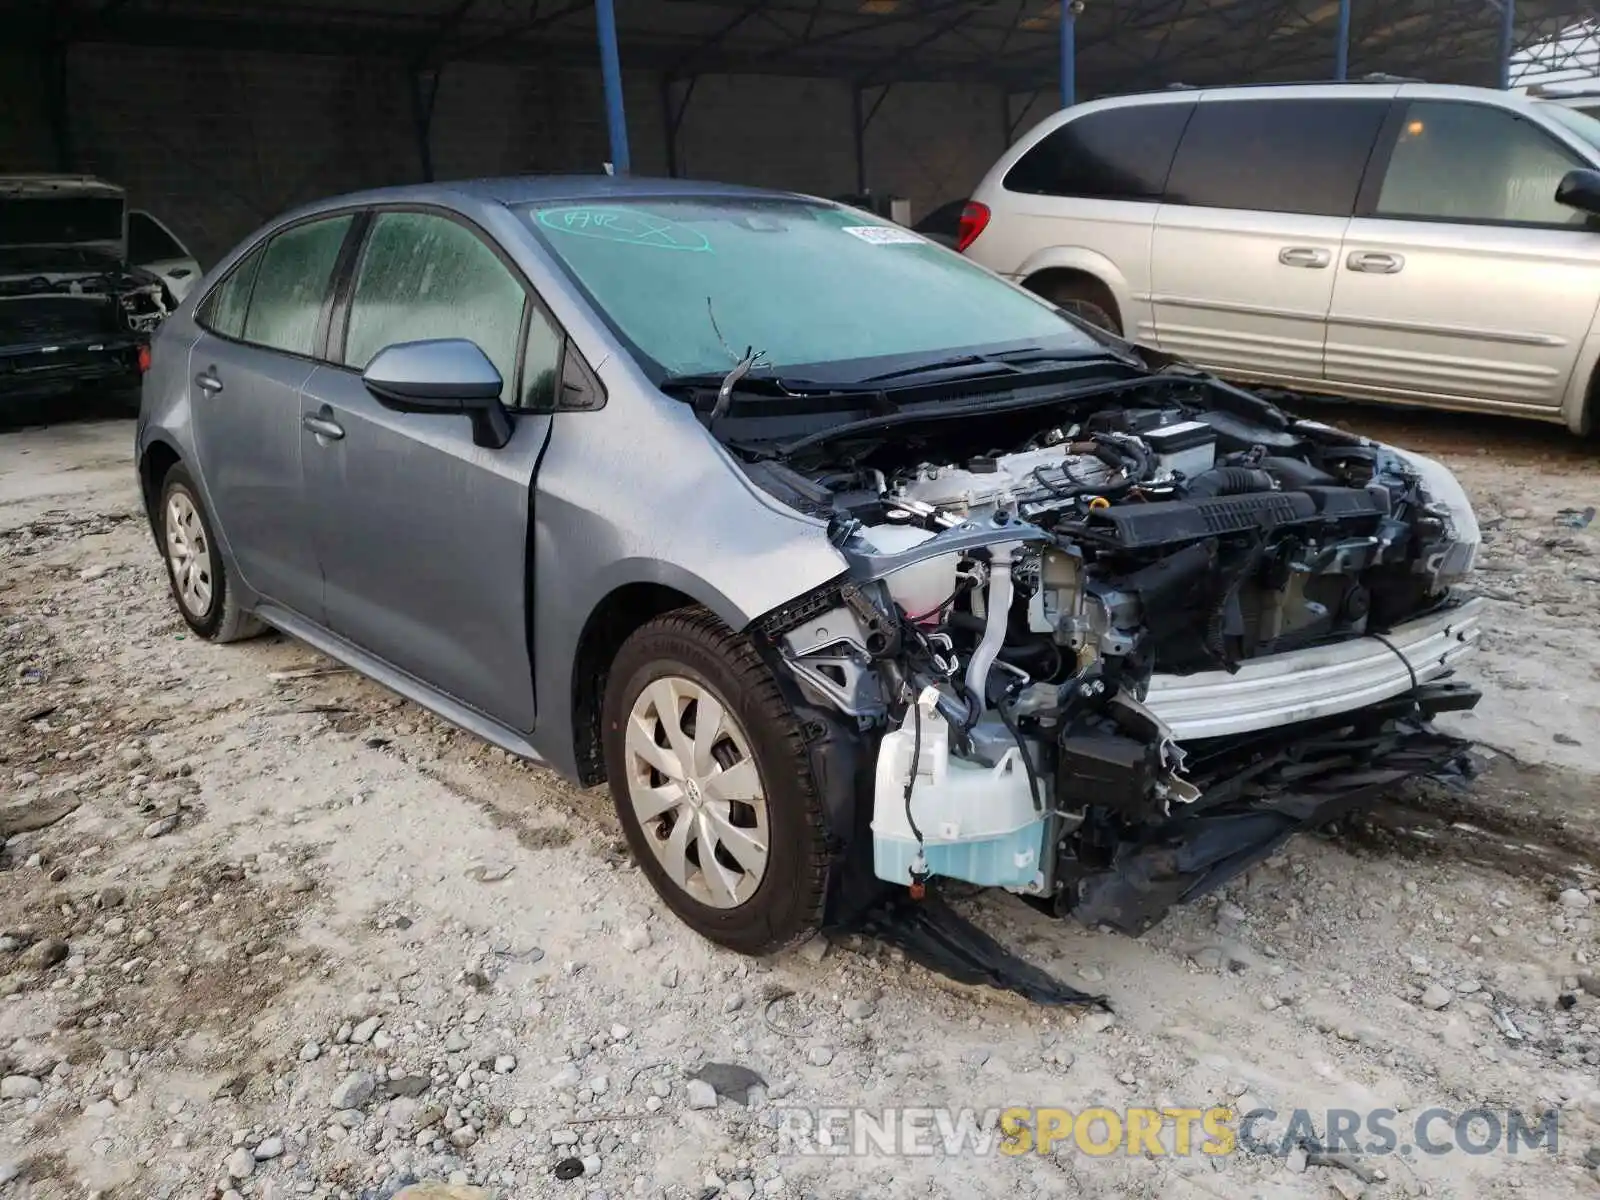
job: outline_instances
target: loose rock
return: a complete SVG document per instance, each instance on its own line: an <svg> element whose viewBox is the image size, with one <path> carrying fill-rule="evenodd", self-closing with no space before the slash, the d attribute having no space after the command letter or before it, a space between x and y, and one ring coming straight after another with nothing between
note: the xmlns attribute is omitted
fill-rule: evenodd
<svg viewBox="0 0 1600 1200"><path fill-rule="evenodd" d="M0 1080L0 1099L28 1099L39 1095L43 1090L43 1085L38 1079L23 1075L9 1075Z"/></svg>
<svg viewBox="0 0 1600 1200"><path fill-rule="evenodd" d="M1450 1003L1453 997L1453 993L1449 989L1435 982L1424 990L1420 999L1421 1005L1427 1009L1436 1010L1442 1009Z"/></svg>
<svg viewBox="0 0 1600 1200"><path fill-rule="evenodd" d="M364 1072L353 1072L346 1076L334 1090L329 1099L330 1107L339 1110L358 1109L370 1101L376 1090L376 1082L371 1074Z"/></svg>
<svg viewBox="0 0 1600 1200"><path fill-rule="evenodd" d="M48 969L64 961L70 954L68 943L59 938L43 938L33 945L25 955L26 964L37 969Z"/></svg>
<svg viewBox="0 0 1600 1200"><path fill-rule="evenodd" d="M225 1169L230 1178L240 1180L247 1178L253 1173L256 1163L255 1156L247 1149L241 1147L230 1154L225 1164Z"/></svg>

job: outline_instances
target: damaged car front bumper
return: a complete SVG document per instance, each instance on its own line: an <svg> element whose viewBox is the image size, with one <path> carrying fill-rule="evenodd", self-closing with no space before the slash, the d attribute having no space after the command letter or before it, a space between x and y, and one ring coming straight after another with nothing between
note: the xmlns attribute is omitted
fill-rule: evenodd
<svg viewBox="0 0 1600 1200"><path fill-rule="evenodd" d="M1430 718L1440 712L1472 708L1480 697L1475 689L1460 683L1429 684L1347 716L1302 722L1261 732L1189 743L1191 777L1205 798L1162 822L1140 828L1110 823L1084 833L1071 863L1064 864L1057 908L1089 923L1136 935L1158 922L1168 909L1209 893L1275 852L1295 833L1319 828L1370 805L1405 780L1440 771L1464 754L1470 743L1431 727Z"/></svg>
<svg viewBox="0 0 1600 1200"><path fill-rule="evenodd" d="M1477 647L1485 602L1472 598L1451 604L1434 613L1399 626L1388 633L1248 661L1234 674L1216 670L1187 676L1153 675L1145 703L1179 739L1188 740L1239 734L1341 714L1383 701L1452 674L1460 661Z"/></svg>

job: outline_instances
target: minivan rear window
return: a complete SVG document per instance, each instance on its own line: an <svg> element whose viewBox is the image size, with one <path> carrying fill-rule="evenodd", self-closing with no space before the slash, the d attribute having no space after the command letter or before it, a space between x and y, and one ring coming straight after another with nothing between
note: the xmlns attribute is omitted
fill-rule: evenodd
<svg viewBox="0 0 1600 1200"><path fill-rule="evenodd" d="M1179 141L1196 106L1192 101L1137 104L1092 112L1072 120L1050 133L1016 162L1007 173L1002 186L1013 192L1091 198L1155 201L1161 199Z"/></svg>
<svg viewBox="0 0 1600 1200"><path fill-rule="evenodd" d="M1172 167L1165 198L1168 203L1193 206L1331 216L1352 216L1362 177L1389 107L1388 99L1263 99L1200 102L1184 135Z"/></svg>

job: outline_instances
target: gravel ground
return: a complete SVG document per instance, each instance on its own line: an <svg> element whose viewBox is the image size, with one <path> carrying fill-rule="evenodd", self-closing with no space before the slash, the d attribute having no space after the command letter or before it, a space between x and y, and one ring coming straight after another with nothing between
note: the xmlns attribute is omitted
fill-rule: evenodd
<svg viewBox="0 0 1600 1200"><path fill-rule="evenodd" d="M1220 895L1180 912L1139 941L1049 920L1001 894L966 901L969 914L1034 961L1110 998L1115 1014L1056 1012L937 979L874 944L817 944L773 961L746 961L701 943L672 920L628 859L606 799L515 761L283 637L218 648L186 636L136 501L127 420L80 421L0 433L0 1070L0 1194L35 1197L717 1197L1481 1197L1595 1195L1600 1147L1600 1001L1593 903L1600 901L1600 524L1569 530L1559 510L1600 504L1600 452L1553 431L1505 422L1339 410L1340 422L1433 451L1463 475L1489 532L1481 580L1493 617L1474 675L1489 694L1457 727L1484 746L1485 772L1465 788L1417 785L1351 827L1303 838ZM776 1132L785 1106L1141 1105L1315 1110L1394 1108L1401 1133L1426 1109L1560 1110L1558 1150L1341 1159L1259 1153L820 1158L787 1153ZM716 1079L726 1096L692 1076L711 1063L746 1067L762 1081Z"/></svg>

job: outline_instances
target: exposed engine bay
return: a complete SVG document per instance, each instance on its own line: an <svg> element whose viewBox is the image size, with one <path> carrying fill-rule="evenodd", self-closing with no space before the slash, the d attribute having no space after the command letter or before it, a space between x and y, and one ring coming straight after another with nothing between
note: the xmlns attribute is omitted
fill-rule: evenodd
<svg viewBox="0 0 1600 1200"><path fill-rule="evenodd" d="M792 453L759 456L745 468L766 491L828 522L829 535L851 565L848 578L767 617L760 632L811 703L834 710L876 745L871 827L875 874L917 892L932 877L1007 888L1055 911L1140 932L1172 904L1209 890L1307 824L1321 823L1394 781L1435 768L1463 747L1427 724L1436 712L1473 706L1478 693L1448 678L1455 649L1423 659L1407 631L1431 620L1454 648L1477 635L1458 585L1470 574L1480 536L1468 502L1449 471L1429 461L1284 413L1239 390L1199 376L1189 383L1091 407L1011 410L899 429L891 436L811 440ZM1180 690L1186 676L1207 682L1210 710L1232 709L1227 736L1180 738L1165 718L1162 697ZM1356 641L1377 663L1335 700L1294 700L1299 683L1337 674Z"/></svg>
<svg viewBox="0 0 1600 1200"><path fill-rule="evenodd" d="M152 334L173 308L161 279L141 269L108 263L102 270L68 272L55 271L0 273L0 300L5 302L4 336L8 342L45 339L58 334L75 335L90 331Z"/></svg>

